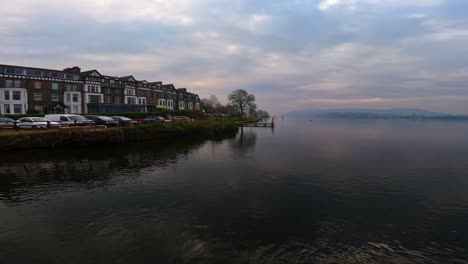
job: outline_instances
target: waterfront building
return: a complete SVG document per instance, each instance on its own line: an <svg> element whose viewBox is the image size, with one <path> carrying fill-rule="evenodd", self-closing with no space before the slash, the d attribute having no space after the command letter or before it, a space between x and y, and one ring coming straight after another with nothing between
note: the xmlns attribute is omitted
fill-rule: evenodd
<svg viewBox="0 0 468 264"><path fill-rule="evenodd" d="M82 84L79 73L81 68L77 67L69 68L61 71L48 69L8 65L0 65L0 114L25 114L29 111L54 113L59 113L64 112L67 107L64 103L68 91L75 91L79 92L82 88Z"/></svg>
<svg viewBox="0 0 468 264"><path fill-rule="evenodd" d="M186 88L178 89L172 84L164 84L160 81L151 82L144 80L138 81L131 75L120 77L101 74L98 70L83 71L77 66L60 70L8 65L0 65L0 114L15 114L38 113L44 114L59 113L79 114L86 113L113 113L136 112L153 112L159 109L172 110L186 110L199 109L200 98L195 94L187 92Z"/></svg>

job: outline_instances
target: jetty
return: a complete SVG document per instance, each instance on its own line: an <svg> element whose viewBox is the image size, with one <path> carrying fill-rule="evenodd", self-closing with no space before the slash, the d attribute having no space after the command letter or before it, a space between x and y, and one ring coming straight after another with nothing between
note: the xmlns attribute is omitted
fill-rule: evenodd
<svg viewBox="0 0 468 264"><path fill-rule="evenodd" d="M271 122L258 122L256 123L243 123L242 122L241 127L275 127L275 123Z"/></svg>

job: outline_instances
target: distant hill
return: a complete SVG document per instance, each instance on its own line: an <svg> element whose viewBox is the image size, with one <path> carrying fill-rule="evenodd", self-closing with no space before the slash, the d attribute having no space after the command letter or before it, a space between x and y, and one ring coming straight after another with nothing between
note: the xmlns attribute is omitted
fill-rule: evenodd
<svg viewBox="0 0 468 264"><path fill-rule="evenodd" d="M453 115L446 113L433 112L419 109L407 108L378 109L359 109L349 108L347 109L339 109L317 110L308 110L296 111L288 113L287 116L303 118L321 117L328 118L356 118L362 119L379 118L383 119L398 118L415 118L438 119L467 119L468 121L468 116Z"/></svg>

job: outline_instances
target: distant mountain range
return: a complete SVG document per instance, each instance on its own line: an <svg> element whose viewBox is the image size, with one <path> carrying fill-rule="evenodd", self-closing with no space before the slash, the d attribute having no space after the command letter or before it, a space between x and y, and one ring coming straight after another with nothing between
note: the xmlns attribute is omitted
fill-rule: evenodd
<svg viewBox="0 0 468 264"><path fill-rule="evenodd" d="M404 118L408 119L412 118L431 119L441 119L468 120L468 116L455 115L446 113L433 112L419 109L407 108L377 109L367 109L350 108L346 109L339 109L317 110L304 110L291 112L286 114L288 116L304 118L320 117L327 118L343 118L366 119L375 119L379 118L383 119L400 118Z"/></svg>

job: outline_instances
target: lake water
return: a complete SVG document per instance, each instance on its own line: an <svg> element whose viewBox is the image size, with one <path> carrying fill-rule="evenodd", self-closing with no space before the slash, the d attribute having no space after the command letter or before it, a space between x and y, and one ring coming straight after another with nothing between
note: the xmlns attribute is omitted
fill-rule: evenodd
<svg viewBox="0 0 468 264"><path fill-rule="evenodd" d="M297 263L458 263L468 263L468 122L368 120L286 120L279 120L276 128L248 128L234 138L205 141L185 140L162 145L157 143L113 147L1 153L0 170L0 263Z"/></svg>

